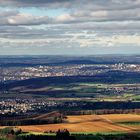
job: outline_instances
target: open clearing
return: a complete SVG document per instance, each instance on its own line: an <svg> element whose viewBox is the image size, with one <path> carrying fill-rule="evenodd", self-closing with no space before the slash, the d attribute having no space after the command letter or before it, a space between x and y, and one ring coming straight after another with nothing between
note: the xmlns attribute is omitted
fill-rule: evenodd
<svg viewBox="0 0 140 140"><path fill-rule="evenodd" d="M38 125L22 126L18 126L24 131L42 132L47 131L56 131L59 129L67 129L71 132L133 132L140 131L140 125L134 126L136 125L132 126L116 123L119 122L128 122L126 121L133 122L140 122L140 115L130 114L112 114L108 115L86 115L72 116L68 116L68 117L65 123L60 124L56 124Z"/></svg>

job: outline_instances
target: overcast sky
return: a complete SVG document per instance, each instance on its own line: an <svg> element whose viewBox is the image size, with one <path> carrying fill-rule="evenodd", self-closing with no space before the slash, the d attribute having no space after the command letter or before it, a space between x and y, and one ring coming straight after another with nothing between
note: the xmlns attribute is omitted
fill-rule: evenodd
<svg viewBox="0 0 140 140"><path fill-rule="evenodd" d="M0 55L21 55L30 54L35 55L46 54L53 55L57 54L68 55L109 54L140 54L140 0L0 0Z"/></svg>

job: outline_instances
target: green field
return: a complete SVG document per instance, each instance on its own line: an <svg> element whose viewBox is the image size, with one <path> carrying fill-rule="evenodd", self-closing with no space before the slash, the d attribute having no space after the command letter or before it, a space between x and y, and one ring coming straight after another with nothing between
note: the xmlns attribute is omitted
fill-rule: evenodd
<svg viewBox="0 0 140 140"><path fill-rule="evenodd" d="M3 94L2 92L1 96L2 98L6 98L13 97L13 98L17 96L21 97L21 98L25 96L29 98L33 97L38 98L71 98L75 99L76 98L80 100L83 98L89 98L94 101L103 101L101 100L108 101L129 101L127 100L136 101L140 101L140 94L139 96L140 90L140 84L106 84L98 83L89 82L85 83L71 83L67 84L47 85L43 87L33 88L23 87L20 89L21 87L16 87L16 89L14 88L6 92L6 94ZM20 94L16 91L19 90L20 90Z"/></svg>

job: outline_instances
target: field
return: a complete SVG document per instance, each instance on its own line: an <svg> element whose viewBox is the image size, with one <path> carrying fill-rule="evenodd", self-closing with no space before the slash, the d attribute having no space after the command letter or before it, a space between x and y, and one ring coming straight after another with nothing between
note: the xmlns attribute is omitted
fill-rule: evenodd
<svg viewBox="0 0 140 140"><path fill-rule="evenodd" d="M34 132L41 132L48 131L49 133L50 129L52 131L56 131L59 129L68 129L70 132L79 133L77 132L82 133L101 133L108 132L106 133L113 132L136 132L140 131L140 115L130 114L112 114L108 115L90 115L72 116L68 116L68 117L65 123L59 124L38 125L20 126L19 126L23 131ZM132 125L128 125L122 122L132 122ZM133 122L138 122L138 125L133 125Z"/></svg>
<svg viewBox="0 0 140 140"><path fill-rule="evenodd" d="M113 84L90 82L85 82L74 83L70 81L68 82L70 83L64 83L60 80L55 83L55 79L52 80L52 82L50 78L49 80L43 79L44 80L43 84L45 85L39 85L41 81L42 80L36 81L38 82L34 85L30 86L28 84L26 85L23 81L23 85L19 83L19 85L14 85L13 88L9 89L7 93L9 94L4 94L0 92L0 96L4 98L13 98L19 96L17 97L23 98L26 94L26 97L31 98L31 97L38 98L53 98L57 100L58 99L68 99L69 101L69 98L75 100L82 100L86 98L90 99L92 101L103 101L101 100L108 101L129 101L127 100L135 101L139 101L140 99L140 94L139 96L140 89L140 85L139 83L131 84ZM30 82L33 83L34 83L34 81ZM35 86L38 85L37 87Z"/></svg>

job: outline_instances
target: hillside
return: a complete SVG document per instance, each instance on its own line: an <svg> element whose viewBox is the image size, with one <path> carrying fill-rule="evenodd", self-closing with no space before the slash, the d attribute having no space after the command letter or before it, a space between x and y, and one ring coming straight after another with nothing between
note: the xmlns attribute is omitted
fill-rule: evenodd
<svg viewBox="0 0 140 140"><path fill-rule="evenodd" d="M56 131L59 129L67 129L71 132L120 132L132 132L140 130L140 126L138 125L130 125L132 126L126 125L122 125L117 122L127 122L125 121L136 122L136 121L138 122L140 121L140 117L139 115L123 114L116 114L114 115L92 115L74 116L68 116L67 122L60 124L50 124L46 125L28 126L20 126L21 129L25 131L42 132L47 131L49 132L50 130L55 131Z"/></svg>
<svg viewBox="0 0 140 140"><path fill-rule="evenodd" d="M80 83L88 82L101 83L114 83L121 84L121 83L125 84L136 83L140 83L140 73L132 72L114 71L111 71L104 73L96 75L97 76L66 76L52 77L36 78L24 80L19 81L15 81L8 83L1 83L0 85L0 89L3 90L9 90L11 89L21 87L25 89L29 88L33 88L37 89L38 88L42 88L46 86L53 85L55 84L56 86L59 85L65 84ZM20 88L18 89L21 90Z"/></svg>

